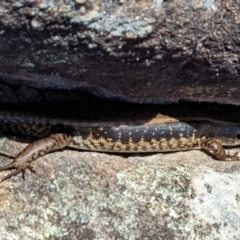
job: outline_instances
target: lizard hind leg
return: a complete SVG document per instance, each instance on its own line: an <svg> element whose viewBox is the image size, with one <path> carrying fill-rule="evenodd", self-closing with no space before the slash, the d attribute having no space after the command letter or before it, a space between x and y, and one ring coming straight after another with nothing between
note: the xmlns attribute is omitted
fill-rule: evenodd
<svg viewBox="0 0 240 240"><path fill-rule="evenodd" d="M35 171L33 167L32 165L31 167L31 163L26 164L28 165L22 164L24 165L19 164L16 158L12 161L12 162L0 168L0 172L8 170L12 170L15 169L15 171L14 171L1 179L0 182L2 182L14 176L15 176L21 172L22 172L22 178L25 179L25 178L24 174L25 176L26 169L28 169L32 172L35 173Z"/></svg>
<svg viewBox="0 0 240 240"><path fill-rule="evenodd" d="M7 170L11 170L15 169L17 170L9 174L0 180L0 182L2 182L12 177L13 176L17 175L21 170L22 169L17 169L16 164L16 160L15 162L16 155L11 154L4 151L0 150L0 155L3 156L7 157L8 158L15 159L12 162L2 167L0 167L0 172Z"/></svg>
<svg viewBox="0 0 240 240"><path fill-rule="evenodd" d="M15 169L16 170L6 176L0 180L0 182L2 182L14 176L15 176L22 171L23 180L24 178L25 169L21 167L18 163L17 158L17 156L0 150L0 155L4 156L8 158L14 159L13 161L6 165L2 167L0 167L0 172L6 171L7 170L11 170ZM26 167L28 168L32 171L30 166Z"/></svg>
<svg viewBox="0 0 240 240"><path fill-rule="evenodd" d="M23 179L24 177L24 175L25 169L24 169L19 166L18 165L16 160L15 158L12 162L0 168L0 172L8 170L12 170L15 169L15 171L9 174L0 180L0 182L2 182L14 176L15 176L22 171L23 175Z"/></svg>
<svg viewBox="0 0 240 240"><path fill-rule="evenodd" d="M24 179L24 174L27 168L28 169L32 172L35 172L32 165L32 162L40 157L41 157L52 151L63 148L68 145L72 138L70 134L64 133L54 133L56 134L52 134L46 138L40 139L30 144L26 147L19 153L16 156L3 152L0 151L0 155L3 155L10 158L11 158L15 159L10 163L0 168L0 173L1 171L12 170L16 170L4 177L0 182L2 182L16 175L21 172L22 172Z"/></svg>
<svg viewBox="0 0 240 240"><path fill-rule="evenodd" d="M11 178L11 177L15 176L22 171L23 175L23 179L24 177L24 170L20 169L18 169L13 172L2 178L0 182L2 182L6 180Z"/></svg>
<svg viewBox="0 0 240 240"><path fill-rule="evenodd" d="M5 157L14 159L16 156L16 155L11 154L4 151L0 150L0 154L1 156L5 156Z"/></svg>

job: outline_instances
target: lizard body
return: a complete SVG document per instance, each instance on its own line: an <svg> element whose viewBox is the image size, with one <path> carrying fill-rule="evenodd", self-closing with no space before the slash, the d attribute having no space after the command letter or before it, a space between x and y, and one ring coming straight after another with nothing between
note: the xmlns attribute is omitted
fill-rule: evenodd
<svg viewBox="0 0 240 240"><path fill-rule="evenodd" d="M224 120L201 116L179 116L177 117L157 112L153 114L141 114L140 116L132 115L127 116L105 117L100 120L95 118L89 119L76 119L39 117L39 116L29 114L4 112L0 116L0 127L2 131L37 137L41 138L32 143L15 156L5 153L1 154L15 159L9 164L0 168L0 171L14 169L16 170L2 179L3 181L11 177L28 168L32 171L31 163L36 159L54 150L67 147L84 150L104 152L131 153L180 151L194 149L204 149L213 154L218 160L240 160L236 153L232 155L226 152L223 146L235 146L240 145L240 123L236 122L229 122Z"/></svg>

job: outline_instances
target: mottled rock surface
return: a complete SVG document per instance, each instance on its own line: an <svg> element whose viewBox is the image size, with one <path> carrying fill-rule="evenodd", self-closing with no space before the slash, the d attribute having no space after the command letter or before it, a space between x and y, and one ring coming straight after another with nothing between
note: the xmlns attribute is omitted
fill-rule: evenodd
<svg viewBox="0 0 240 240"><path fill-rule="evenodd" d="M1 184L0 193L1 218L0 223L1 239L8 239L240 239L239 223L240 219L240 209L239 199L240 187L239 162L221 162L214 160L203 152L197 150L167 154L155 154L146 156L120 155L65 150L65 151L53 153L38 160L34 164L36 171L36 176L28 171L24 182L20 175ZM3 139L2 149L17 152L26 144ZM1 165L6 164L6 159L1 158Z"/></svg>
<svg viewBox="0 0 240 240"><path fill-rule="evenodd" d="M180 99L195 101L202 101L239 104L239 72L240 68L239 59L239 26L240 18L238 1L232 0L201 1L197 0L189 1L178 0L174 1L148 0L124 0L114 1L104 0L98 1L48 0L1 0L0 5L0 101L6 103L40 102L54 100L62 101L80 98L83 92L91 93L103 98L111 98L134 102L147 103L163 103L176 102Z"/></svg>

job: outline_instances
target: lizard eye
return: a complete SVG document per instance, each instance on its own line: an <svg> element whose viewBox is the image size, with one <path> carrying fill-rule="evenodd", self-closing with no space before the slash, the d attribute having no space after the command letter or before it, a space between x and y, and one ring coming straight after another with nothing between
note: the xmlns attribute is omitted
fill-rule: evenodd
<svg viewBox="0 0 240 240"><path fill-rule="evenodd" d="M240 133L236 133L238 134L236 135L237 139L240 139Z"/></svg>

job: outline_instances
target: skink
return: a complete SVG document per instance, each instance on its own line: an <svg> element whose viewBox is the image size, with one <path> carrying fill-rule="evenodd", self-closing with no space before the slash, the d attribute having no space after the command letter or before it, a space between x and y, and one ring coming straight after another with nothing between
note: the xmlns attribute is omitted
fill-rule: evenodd
<svg viewBox="0 0 240 240"><path fill-rule="evenodd" d="M32 115L25 113L11 113L6 111L0 113L0 127L2 131L20 134L29 136L38 137L39 139L30 144L18 154L16 156L2 152L0 154L14 159L11 163L0 168L0 171L15 170L3 178L2 181L16 175L22 171L23 175L27 168L33 171L32 162L36 159L50 152L61 148L68 147L84 150L104 152L132 153L155 152L163 152L180 151L194 149L203 149L209 152L220 160L227 161L240 159L237 152L233 154L227 153L222 146L235 146L240 145L240 123L236 122L232 122L201 116L180 116L176 118L159 112L148 114L143 113L138 116L131 113L133 117L125 116L105 117L101 118L75 119L70 120L65 118Z"/></svg>

